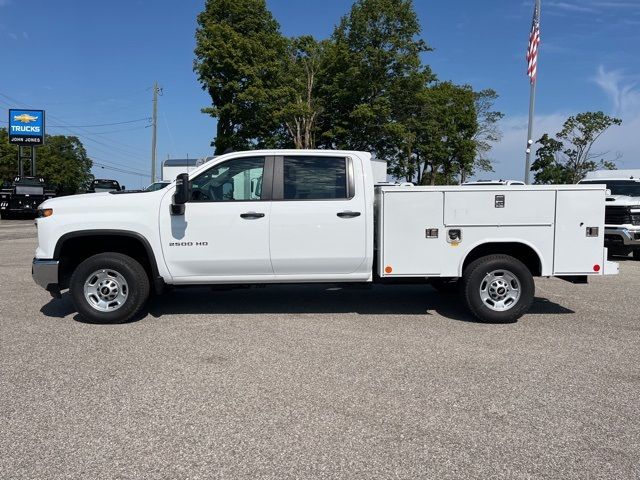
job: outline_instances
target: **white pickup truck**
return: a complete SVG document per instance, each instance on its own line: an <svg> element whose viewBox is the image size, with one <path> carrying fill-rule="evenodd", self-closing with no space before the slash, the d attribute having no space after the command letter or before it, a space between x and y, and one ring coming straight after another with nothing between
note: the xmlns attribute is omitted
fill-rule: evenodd
<svg viewBox="0 0 640 480"><path fill-rule="evenodd" d="M640 260L640 170L601 170L588 173L585 178L578 183L585 185L601 184L606 186L608 193L606 199L605 222L605 245L612 254L630 255L631 252L636 260Z"/></svg>
<svg viewBox="0 0 640 480"><path fill-rule="evenodd" d="M381 171L368 153L353 151L301 150L265 150L225 154L198 168L161 190L144 192L115 192L58 198L42 203L37 222L39 243L32 266L34 281L56 296L67 287L79 314L95 322L122 322L140 313L151 291L161 292L165 285L370 282L393 283L432 281L438 287L458 282L468 308L479 320L510 323L528 311L534 299L534 276L556 276L582 283L590 276L618 273L618 264L607 261L604 239L605 186L476 186L420 187L409 185L375 185L374 171ZM384 169L378 175L380 182L386 180Z"/></svg>

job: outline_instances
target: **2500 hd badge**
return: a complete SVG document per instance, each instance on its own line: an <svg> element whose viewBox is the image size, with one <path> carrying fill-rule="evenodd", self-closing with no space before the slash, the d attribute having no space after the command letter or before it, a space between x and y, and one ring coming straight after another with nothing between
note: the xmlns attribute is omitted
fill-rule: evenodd
<svg viewBox="0 0 640 480"><path fill-rule="evenodd" d="M208 242L170 242L169 245L171 247L181 247L200 246L208 246Z"/></svg>

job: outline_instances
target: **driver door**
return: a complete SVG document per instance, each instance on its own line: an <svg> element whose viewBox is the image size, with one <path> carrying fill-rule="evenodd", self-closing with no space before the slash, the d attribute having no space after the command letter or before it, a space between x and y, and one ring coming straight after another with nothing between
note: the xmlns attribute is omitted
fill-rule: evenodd
<svg viewBox="0 0 640 480"><path fill-rule="evenodd" d="M184 215L170 215L169 208L173 194L165 195L160 213L162 247L168 270L178 283L182 279L189 282L225 280L231 278L239 281L273 275L269 249L269 225L271 209L271 195L273 164L273 157L252 156L232 159L214 165L190 180L191 190L191 200L187 202Z"/></svg>

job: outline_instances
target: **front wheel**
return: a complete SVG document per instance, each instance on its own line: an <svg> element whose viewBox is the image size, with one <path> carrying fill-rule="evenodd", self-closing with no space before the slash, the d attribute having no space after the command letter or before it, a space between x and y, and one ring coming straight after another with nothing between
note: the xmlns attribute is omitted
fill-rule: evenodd
<svg viewBox="0 0 640 480"><path fill-rule="evenodd" d="M141 310L148 298L150 290L150 285L148 275L140 263L129 256L113 252L108 252L95 255L88 258L78 265L71 277L69 285L72 300L79 314L88 321L96 323L120 323L130 320Z"/></svg>
<svg viewBox="0 0 640 480"><path fill-rule="evenodd" d="M482 321L497 323L507 323L514 322L529 310L533 302L535 290L534 278L528 268L520 261L508 255L490 255L476 260L467 267L463 275L463 292L468 307L472 314Z"/></svg>

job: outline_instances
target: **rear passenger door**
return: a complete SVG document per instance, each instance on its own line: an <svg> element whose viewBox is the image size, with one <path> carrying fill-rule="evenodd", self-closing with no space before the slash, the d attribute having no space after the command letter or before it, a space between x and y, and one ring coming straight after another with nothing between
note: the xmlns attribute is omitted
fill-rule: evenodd
<svg viewBox="0 0 640 480"><path fill-rule="evenodd" d="M366 255L366 209L364 186L355 182L355 178L362 178L362 166L357 159L340 156L325 156L315 153L311 155L302 155L275 157L274 172L273 198L270 227L270 246L272 267L276 275L340 275L354 273L362 266ZM358 169L359 175L355 175L354 169Z"/></svg>

